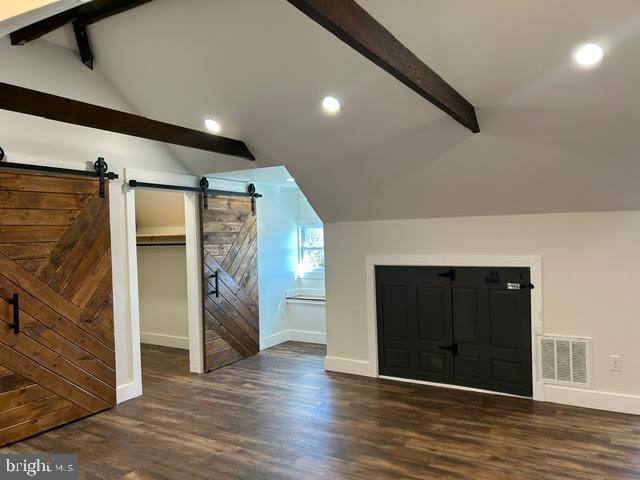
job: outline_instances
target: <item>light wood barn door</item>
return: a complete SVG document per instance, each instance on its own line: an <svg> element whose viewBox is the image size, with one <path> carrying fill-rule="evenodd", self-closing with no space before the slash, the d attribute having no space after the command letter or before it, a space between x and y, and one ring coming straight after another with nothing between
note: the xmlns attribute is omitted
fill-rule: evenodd
<svg viewBox="0 0 640 480"><path fill-rule="evenodd" d="M0 174L0 446L13 442L109 408L116 403L116 390L112 295L108 187L104 198L100 198L98 180L68 175L25 173L21 171L3 170ZM19 316L19 334L12 326ZM18 310L14 310L16 293L18 297Z"/></svg>
<svg viewBox="0 0 640 480"><path fill-rule="evenodd" d="M215 196L208 198L208 207L203 206L201 218L202 224L203 291L204 306L203 310L204 342L204 365L205 371L213 370L258 353L259 349L259 338L257 228L256 216L252 211L252 202L250 198L227 196Z"/></svg>

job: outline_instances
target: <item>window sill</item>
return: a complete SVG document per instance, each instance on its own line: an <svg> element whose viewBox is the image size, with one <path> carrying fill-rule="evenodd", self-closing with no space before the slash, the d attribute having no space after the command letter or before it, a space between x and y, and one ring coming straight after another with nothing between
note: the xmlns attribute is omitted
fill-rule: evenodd
<svg viewBox="0 0 640 480"><path fill-rule="evenodd" d="M323 271L316 271L314 272L306 272L298 274L298 278L307 279L324 279L325 277L325 272Z"/></svg>

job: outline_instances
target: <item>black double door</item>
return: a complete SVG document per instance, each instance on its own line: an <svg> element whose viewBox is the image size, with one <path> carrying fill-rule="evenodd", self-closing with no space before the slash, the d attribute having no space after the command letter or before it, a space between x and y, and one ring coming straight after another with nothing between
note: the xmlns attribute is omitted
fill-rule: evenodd
<svg viewBox="0 0 640 480"><path fill-rule="evenodd" d="M528 268L470 267L432 267L376 266L376 274L379 374L383 375L471 387L526 396L532 396L531 349L530 272Z"/></svg>

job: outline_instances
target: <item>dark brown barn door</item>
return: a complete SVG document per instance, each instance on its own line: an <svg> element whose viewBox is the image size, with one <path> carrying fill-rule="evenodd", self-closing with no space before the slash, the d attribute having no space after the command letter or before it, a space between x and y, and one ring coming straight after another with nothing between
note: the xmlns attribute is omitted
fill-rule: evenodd
<svg viewBox="0 0 640 480"><path fill-rule="evenodd" d="M98 180L68 175L54 175L8 170L0 172L0 446L4 445L109 408L115 404L116 394L113 322L108 187L104 198L100 198Z"/></svg>
<svg viewBox="0 0 640 480"><path fill-rule="evenodd" d="M252 211L252 199L232 196L216 196L208 198L208 206L201 208L204 305L203 311L204 339L204 371L214 370L255 354L259 351L259 337L257 231L256 215Z"/></svg>

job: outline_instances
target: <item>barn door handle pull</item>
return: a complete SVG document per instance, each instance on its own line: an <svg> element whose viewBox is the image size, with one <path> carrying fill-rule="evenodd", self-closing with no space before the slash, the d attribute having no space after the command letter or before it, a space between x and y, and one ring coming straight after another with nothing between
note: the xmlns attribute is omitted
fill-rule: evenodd
<svg viewBox="0 0 640 480"><path fill-rule="evenodd" d="M215 289L207 294L210 295L214 295L215 293L215 297L218 298L219 296L219 277L218 270L216 270L213 274L208 277L214 279Z"/></svg>
<svg viewBox="0 0 640 480"><path fill-rule="evenodd" d="M437 347L441 350L444 350L452 352L453 355L457 355L458 353L458 344L454 343L455 344L444 346Z"/></svg>
<svg viewBox="0 0 640 480"><path fill-rule="evenodd" d="M15 335L19 335L20 331L19 304L19 294L13 294L12 299L9 300L9 304L13 305L13 323L9 324L9 327L13 329Z"/></svg>

